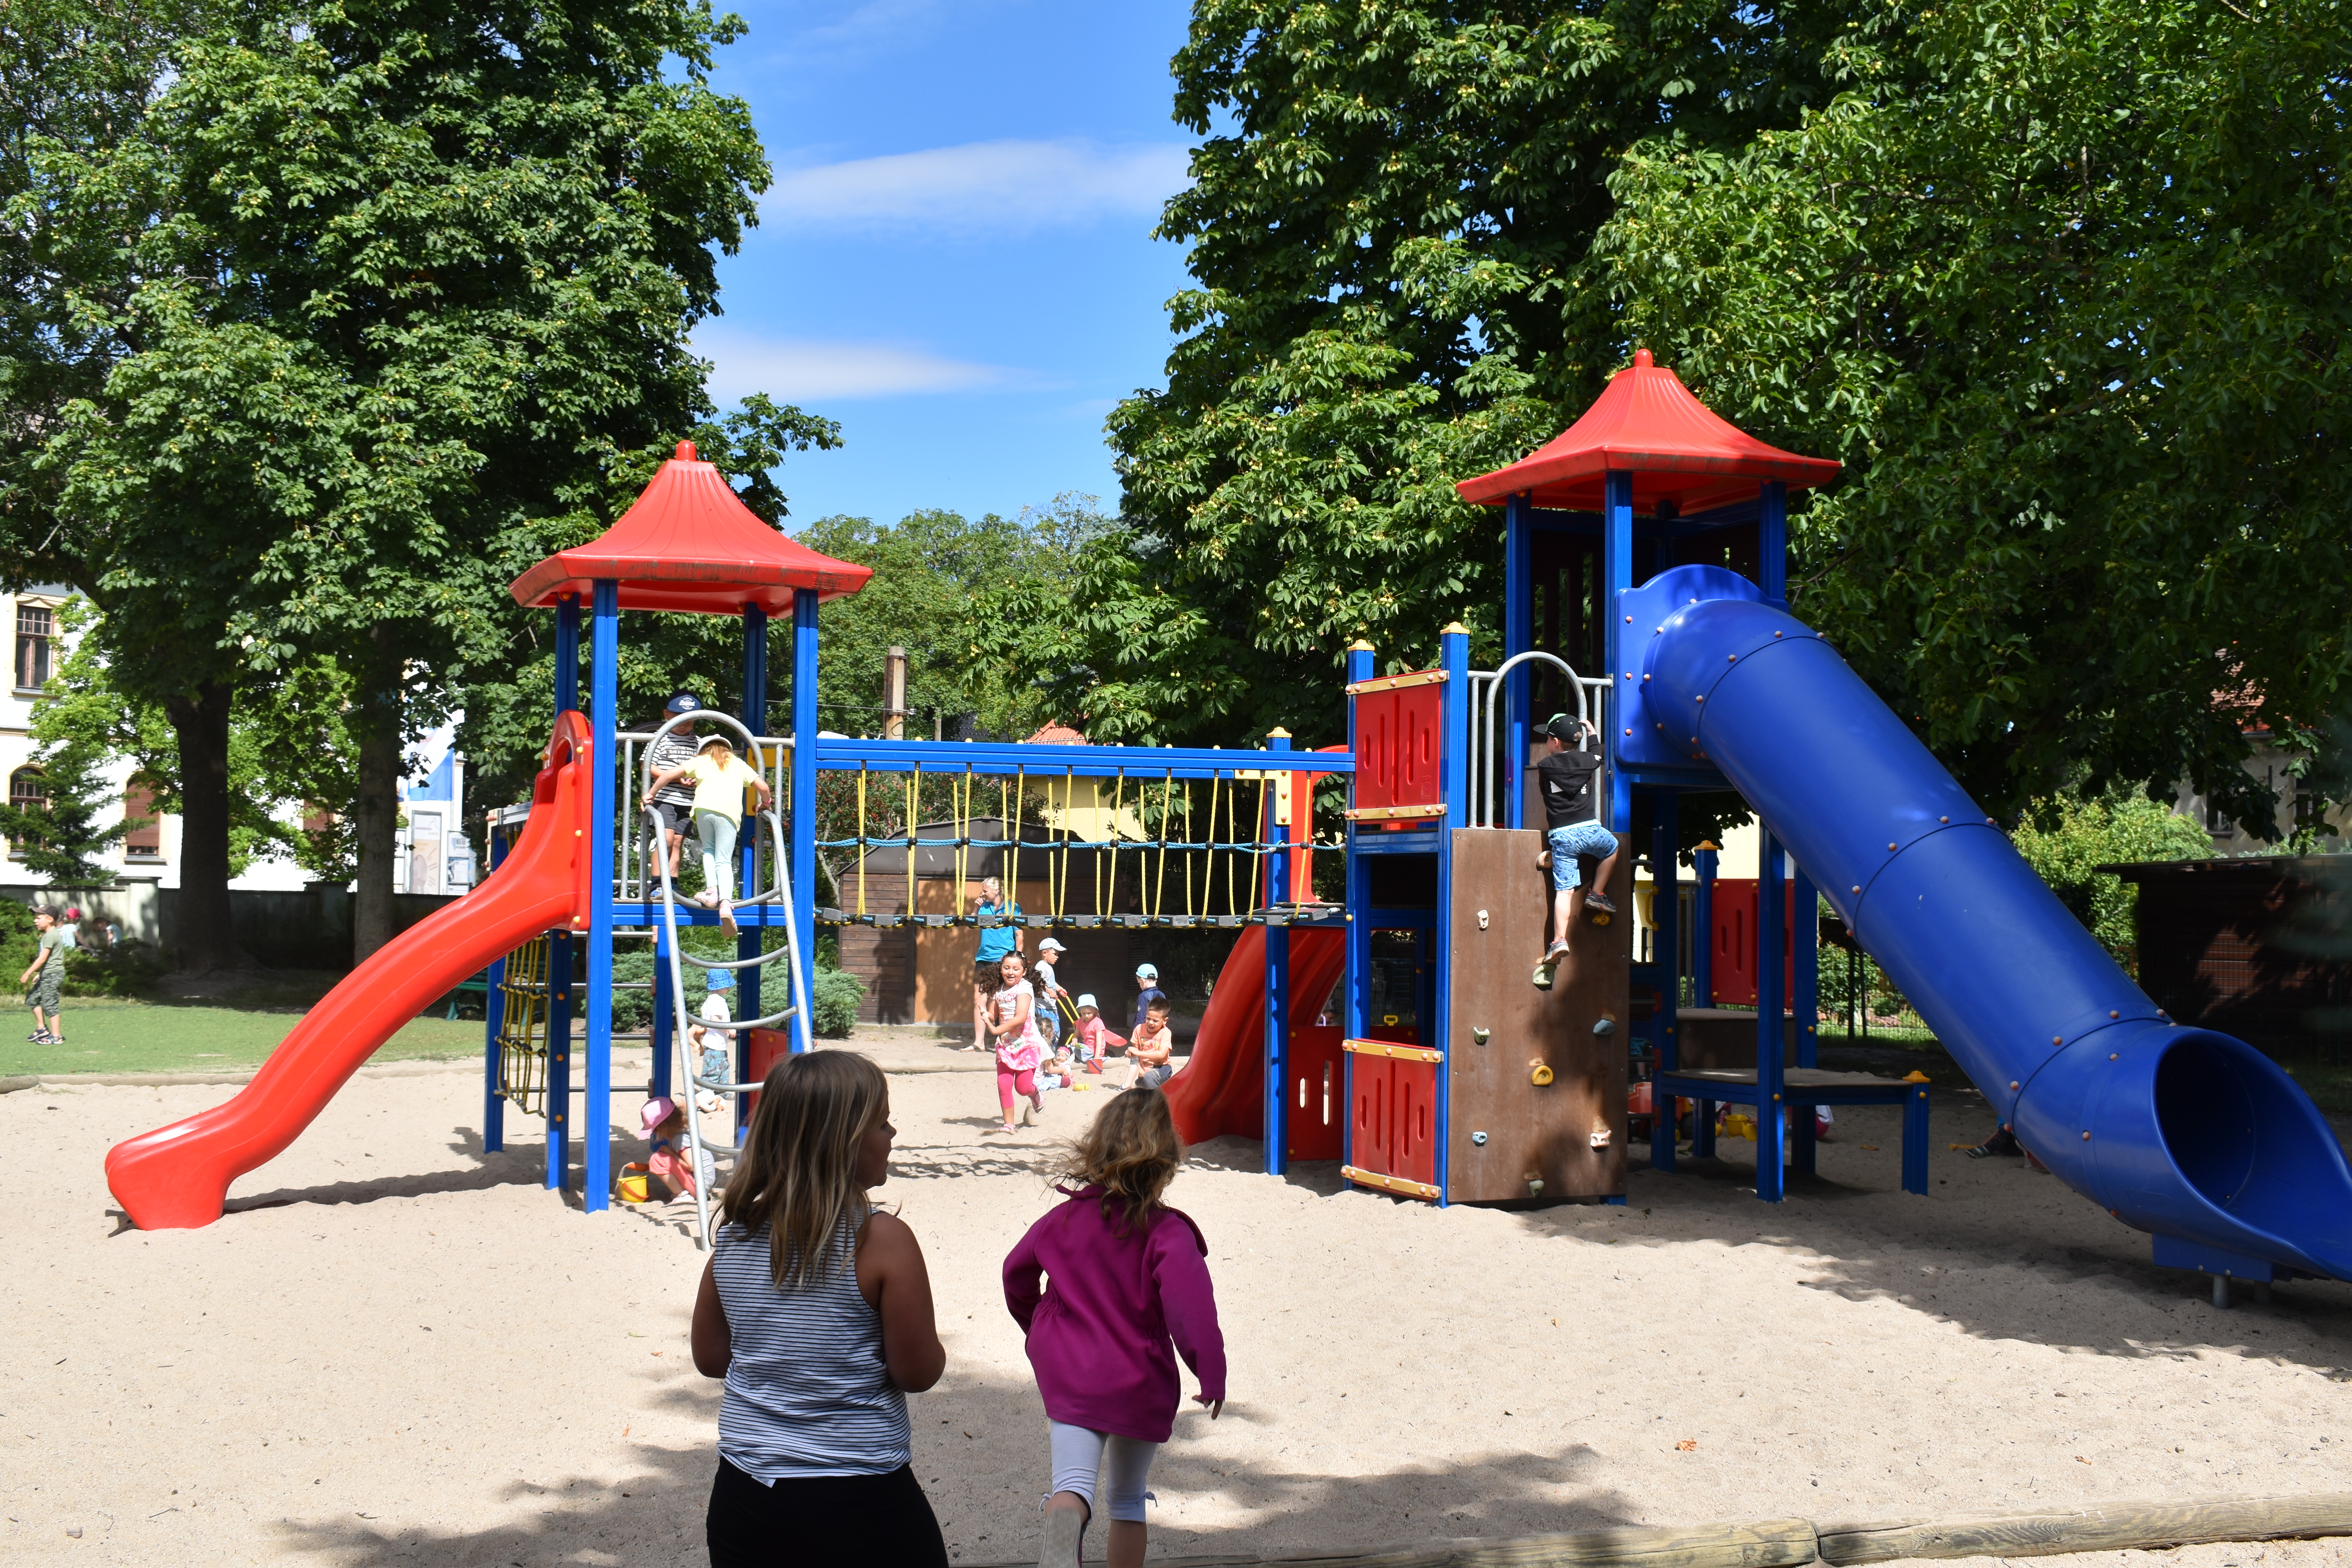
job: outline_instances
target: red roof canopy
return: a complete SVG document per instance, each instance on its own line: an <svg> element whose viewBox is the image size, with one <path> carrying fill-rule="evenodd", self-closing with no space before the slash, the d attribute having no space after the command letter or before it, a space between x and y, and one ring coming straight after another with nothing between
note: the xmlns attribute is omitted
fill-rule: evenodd
<svg viewBox="0 0 2352 1568"><path fill-rule="evenodd" d="M596 541L552 554L529 569L510 584L510 594L524 606L551 606L562 595L589 595L595 580L618 579L621 609L736 615L751 603L774 616L790 615L795 589L815 589L823 599L855 594L871 579L873 569L825 556L788 538L745 508L713 464L698 460L693 444L682 440L631 508Z"/></svg>
<svg viewBox="0 0 2352 1568"><path fill-rule="evenodd" d="M1569 429L1512 465L1457 484L1457 492L1474 503L1498 505L1512 496L1529 492L1538 507L1595 511L1602 507L1605 472L1632 471L1635 511L1652 511L1659 502L1672 500L1684 516L1753 498L1764 480L1780 479L1798 488L1827 483L1842 468L1836 460L1803 457L1769 446L1738 430L1700 404L1669 368L1655 367L1648 350L1636 350L1633 364L1616 374L1600 397Z"/></svg>

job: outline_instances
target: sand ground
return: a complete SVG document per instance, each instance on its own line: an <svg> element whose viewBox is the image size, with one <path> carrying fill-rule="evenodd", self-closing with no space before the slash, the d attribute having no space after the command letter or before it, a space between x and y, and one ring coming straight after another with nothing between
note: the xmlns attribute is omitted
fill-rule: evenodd
<svg viewBox="0 0 2352 1568"><path fill-rule="evenodd" d="M1972 1162L1943 1149L1984 1119L1940 1108L1932 1197L1899 1192L1895 1112L1853 1111L1812 1180L1777 1210L1755 1204L1736 1158L1697 1175L1634 1174L1630 1206L1446 1212L1339 1188L1332 1166L1266 1178L1250 1143L1209 1143L1171 1193L1206 1231L1232 1358L1232 1400L1220 1422L1188 1413L1155 1473L1154 1554L1288 1552L1629 1523L1953 1516L2089 1500L2352 1490L2352 1287L2295 1283L2267 1305L2215 1312L2195 1281L2151 1267L2146 1240L2014 1160ZM112 1212L100 1162L113 1141L219 1101L219 1085L53 1085L0 1096L0 1132L16 1153L0 1358L0 1559L42 1563L646 1563L698 1561L719 1390L689 1366L686 1330L698 1267L688 1207L588 1215L539 1184L538 1121L510 1116L509 1152L483 1156L478 1077L463 1068L360 1076L284 1156L237 1184L225 1220L202 1231L139 1234ZM940 1388L913 1400L918 1468L960 1562L1014 1560L1033 1551L1045 1422L997 1285L1001 1257L1049 1200L1038 1172L1049 1138L1073 1130L1104 1097L1056 1095L1042 1131L995 1135L989 1078L934 1071L892 1078L899 1152L887 1192L927 1247L951 1363ZM2343 1563L2346 1547L2329 1542L2165 1552L2188 1565Z"/></svg>

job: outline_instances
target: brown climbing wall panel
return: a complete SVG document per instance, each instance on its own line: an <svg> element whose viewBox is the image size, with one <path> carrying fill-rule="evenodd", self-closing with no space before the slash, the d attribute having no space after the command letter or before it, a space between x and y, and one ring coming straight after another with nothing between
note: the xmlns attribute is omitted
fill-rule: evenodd
<svg viewBox="0 0 2352 1568"><path fill-rule="evenodd" d="M1528 830L1463 829L1453 833L1453 900L1448 922L1452 1005L1445 1070L1450 1074L1448 1201L1527 1200L1530 1172L1542 1179L1541 1200L1622 1195L1627 1131L1627 1034L1630 1022L1631 855L1621 852L1610 892L1621 911L1607 927L1580 924L1550 992L1536 990L1530 976L1547 939L1550 873L1535 864L1544 836ZM1610 1035L1594 1036L1591 1026L1604 1016L1616 1021ZM1551 1083L1533 1083L1538 1063L1551 1068ZM1487 1029L1487 1043L1477 1044L1475 1030Z"/></svg>

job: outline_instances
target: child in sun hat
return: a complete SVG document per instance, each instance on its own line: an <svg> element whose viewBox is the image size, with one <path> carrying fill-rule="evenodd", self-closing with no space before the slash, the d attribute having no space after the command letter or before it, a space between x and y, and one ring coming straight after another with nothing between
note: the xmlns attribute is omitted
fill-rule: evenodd
<svg viewBox="0 0 2352 1568"><path fill-rule="evenodd" d="M1096 995L1089 993L1079 994L1075 1003L1077 1020L1073 1036L1089 1073L1100 1075L1102 1059L1109 1050L1125 1047L1127 1040L1104 1026Z"/></svg>

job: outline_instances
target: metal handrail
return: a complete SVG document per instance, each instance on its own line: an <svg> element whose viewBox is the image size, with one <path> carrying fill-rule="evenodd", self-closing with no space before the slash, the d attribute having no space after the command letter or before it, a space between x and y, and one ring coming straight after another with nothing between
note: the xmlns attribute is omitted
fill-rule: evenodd
<svg viewBox="0 0 2352 1568"><path fill-rule="evenodd" d="M1605 678L1582 678L1563 659L1544 650L1530 650L1511 657L1494 671L1472 671L1469 676L1475 701L1482 689L1484 696L1483 753L1472 757L1473 822L1489 828L1496 826L1497 744L1496 731L1496 700L1505 679L1517 666L1534 661L1549 663L1562 672L1575 694L1580 724L1592 723L1589 695L1608 687Z"/></svg>

